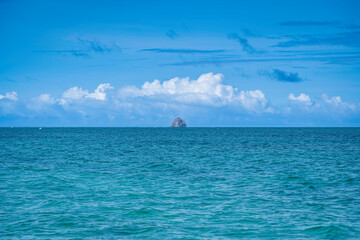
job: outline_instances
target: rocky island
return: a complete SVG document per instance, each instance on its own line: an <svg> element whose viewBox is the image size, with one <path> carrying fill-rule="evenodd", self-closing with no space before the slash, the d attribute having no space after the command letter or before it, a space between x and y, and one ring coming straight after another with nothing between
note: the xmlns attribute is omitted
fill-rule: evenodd
<svg viewBox="0 0 360 240"><path fill-rule="evenodd" d="M184 120L178 117L178 118L175 119L170 126L171 127L186 127L186 124Z"/></svg>

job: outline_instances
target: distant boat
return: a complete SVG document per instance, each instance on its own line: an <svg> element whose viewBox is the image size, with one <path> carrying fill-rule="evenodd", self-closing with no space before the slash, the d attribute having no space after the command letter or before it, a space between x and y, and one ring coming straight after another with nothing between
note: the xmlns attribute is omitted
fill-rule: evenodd
<svg viewBox="0 0 360 240"><path fill-rule="evenodd" d="M43 128L40 127L39 129L41 130Z"/></svg>

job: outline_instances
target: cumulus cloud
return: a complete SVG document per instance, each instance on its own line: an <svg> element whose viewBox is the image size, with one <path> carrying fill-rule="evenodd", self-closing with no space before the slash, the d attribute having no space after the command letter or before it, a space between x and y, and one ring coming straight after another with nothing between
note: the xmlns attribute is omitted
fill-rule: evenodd
<svg viewBox="0 0 360 240"><path fill-rule="evenodd" d="M13 91L14 92L8 92L4 94L6 95L1 95L0 93L0 100L5 99L11 100L12 101L16 101L18 100L17 95L17 93Z"/></svg>
<svg viewBox="0 0 360 240"><path fill-rule="evenodd" d="M108 83L103 83L98 86L94 91L94 92L89 93L89 91L88 90L84 90L80 87L75 86L65 91L62 96L62 99L60 99L60 104L65 104L68 102L80 100L89 99L93 99L97 100L102 101L106 100L106 90L113 89L113 87Z"/></svg>
<svg viewBox="0 0 360 240"><path fill-rule="evenodd" d="M53 96L47 93L28 99L17 99L17 92L9 92L0 96L0 118L19 119L18 126L30 124L33 120L42 123L48 121L48 125L57 126L145 126L166 126L177 116L181 116L192 126L330 126L334 125L343 126L348 121L357 123L360 116L360 103L353 104L346 102L339 96L328 97L325 93L321 98L315 95L313 100L309 95L302 93L297 95L290 93L287 97L288 105L282 105L272 106L269 100L261 90L240 90L234 86L224 83L224 76L220 74L206 73L193 80L189 78L181 78L177 77L164 81L155 80L146 82L140 86L131 86L120 88L116 95L108 90L114 88L108 83L102 83L93 90L88 90L76 85L68 89L58 96ZM0 120L0 126L9 124Z"/></svg>
<svg viewBox="0 0 360 240"><path fill-rule="evenodd" d="M89 94L89 95L86 97L91 98L98 100L102 100L102 101L106 100L106 95L105 91L109 89L113 89L113 87L108 83L103 83L105 84L100 84L94 92Z"/></svg>
<svg viewBox="0 0 360 240"><path fill-rule="evenodd" d="M223 84L224 76L221 74L206 73L208 74L202 74L197 80L190 80L190 78L179 78L177 77L161 83L158 79L151 82L146 82L139 88L131 86L120 89L119 93L122 98L150 97L155 98L160 98L185 104L198 104L216 107L225 106L239 107L251 112L261 113L262 112L271 112L272 110L268 105L268 100L263 92L259 90L251 91L240 91L236 88L230 85Z"/></svg>
<svg viewBox="0 0 360 240"><path fill-rule="evenodd" d="M35 110L39 110L46 109L50 106L57 103L59 101L55 99L49 94L42 94L39 96L34 98L26 104L29 109Z"/></svg>
<svg viewBox="0 0 360 240"><path fill-rule="evenodd" d="M63 99L76 100L80 99L88 95L88 90L81 90L83 89L76 86L66 90L63 94Z"/></svg>
<svg viewBox="0 0 360 240"><path fill-rule="evenodd" d="M351 104L342 100L340 96L334 96L330 98L325 94L323 94L322 97L323 101L330 106L333 110L338 109L336 110L347 111L347 110L356 111L357 109L357 108L355 104Z"/></svg>
<svg viewBox="0 0 360 240"><path fill-rule="evenodd" d="M312 100L309 95L302 93L296 96L292 93L288 94L288 98L291 102L291 106L284 110L284 112L290 113L304 117L308 115L309 119L316 118L316 116L321 116L330 119L335 119L339 120L339 118L344 117L349 117L354 116L360 112L360 105L353 104L343 101L341 97L337 96L329 97L325 94L322 95L321 98L316 101ZM291 110L296 109L296 112Z"/></svg>
<svg viewBox="0 0 360 240"><path fill-rule="evenodd" d="M304 104L308 106L312 105L313 104L311 100L310 96L303 93L299 93L301 94L297 97L292 93L291 92L288 96L288 99L294 102L296 102Z"/></svg>
<svg viewBox="0 0 360 240"><path fill-rule="evenodd" d="M38 97L34 99L37 101L43 103L49 104L53 104L57 101L49 94L42 94Z"/></svg>

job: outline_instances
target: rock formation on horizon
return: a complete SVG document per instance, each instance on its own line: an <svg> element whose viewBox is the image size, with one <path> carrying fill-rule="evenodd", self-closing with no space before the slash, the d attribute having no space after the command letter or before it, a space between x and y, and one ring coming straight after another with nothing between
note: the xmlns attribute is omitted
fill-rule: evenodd
<svg viewBox="0 0 360 240"><path fill-rule="evenodd" d="M172 123L170 127L186 127L186 124L184 120L178 117L178 118L175 119Z"/></svg>

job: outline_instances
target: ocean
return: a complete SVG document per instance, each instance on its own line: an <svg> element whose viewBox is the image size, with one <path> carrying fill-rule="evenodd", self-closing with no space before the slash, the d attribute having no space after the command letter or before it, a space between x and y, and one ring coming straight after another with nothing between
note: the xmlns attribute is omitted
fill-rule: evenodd
<svg viewBox="0 0 360 240"><path fill-rule="evenodd" d="M42 128L0 128L0 239L247 239L360 239L360 128Z"/></svg>

